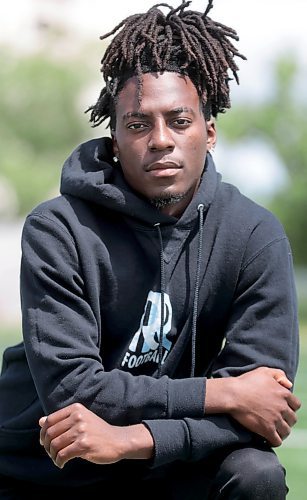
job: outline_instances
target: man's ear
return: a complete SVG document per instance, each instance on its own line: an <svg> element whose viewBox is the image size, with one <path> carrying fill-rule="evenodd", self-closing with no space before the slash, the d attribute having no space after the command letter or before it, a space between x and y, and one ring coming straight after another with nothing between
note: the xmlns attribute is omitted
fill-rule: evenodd
<svg viewBox="0 0 307 500"><path fill-rule="evenodd" d="M111 130L111 135L113 150L114 157L118 158L119 154L119 151L117 142L114 130Z"/></svg>
<svg viewBox="0 0 307 500"><path fill-rule="evenodd" d="M214 117L206 122L207 132L207 150L210 151L214 149L216 143L217 137L215 123Z"/></svg>

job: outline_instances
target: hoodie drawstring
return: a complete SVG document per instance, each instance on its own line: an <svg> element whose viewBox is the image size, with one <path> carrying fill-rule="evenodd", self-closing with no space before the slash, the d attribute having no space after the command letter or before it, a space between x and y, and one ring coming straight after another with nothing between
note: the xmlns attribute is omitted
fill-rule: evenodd
<svg viewBox="0 0 307 500"><path fill-rule="evenodd" d="M164 301L165 285L165 269L163 253L163 243L161 231L160 227L160 223L157 223L153 226L156 227L158 232L160 247L160 281L161 303L161 310L159 339L158 352L158 378L160 378L162 370L163 340L164 320L164 307L165 299Z"/></svg>
<svg viewBox="0 0 307 500"><path fill-rule="evenodd" d="M198 247L196 271L195 288L193 304L191 339L191 369L190 376L194 378L195 370L196 344L197 322L198 306L200 282L201 263L203 239L204 204L199 204L197 208L198 212L198 220L199 224L198 233ZM165 292L165 267L163 253L163 242L160 223L157 223L153 226L156 227L158 232L160 247L160 281L161 303L161 310L158 352L158 378L160 378L162 371L162 359L164 320L164 314L165 300L164 296Z"/></svg>
<svg viewBox="0 0 307 500"><path fill-rule="evenodd" d="M191 344L191 371L190 376L194 378L195 370L196 342L197 324L198 305L200 282L201 260L202 253L203 237L203 226L204 208L204 204L199 204L197 208L199 217L198 245L197 264L196 276L195 285L195 289L193 305L192 323Z"/></svg>

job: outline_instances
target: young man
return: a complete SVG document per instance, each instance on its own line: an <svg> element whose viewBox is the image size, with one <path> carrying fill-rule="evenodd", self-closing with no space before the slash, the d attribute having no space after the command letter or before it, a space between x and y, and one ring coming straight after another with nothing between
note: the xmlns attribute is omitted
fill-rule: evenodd
<svg viewBox="0 0 307 500"><path fill-rule="evenodd" d="M155 6L146 13L129 17L104 37L117 33L101 61L105 85L95 106L90 109L94 126L109 118L113 137L92 140L78 147L64 165L61 183L61 196L37 207L28 217L24 227L21 278L24 344L6 350L0 388L1 394L0 465L2 498L45 498L49 494L58 498L103 494L108 483L113 487L112 497L129 492L137 499L146 496L151 483L158 498L189 499L283 499L286 494L284 472L271 446L279 446L295 424L299 402L290 389L296 373L298 340L296 306L290 246L282 228L274 216L242 195L236 188L221 181L209 152L216 142L215 117L229 107L229 71L238 79L234 56L241 56L230 41L237 38L235 31L208 18L211 0L204 14L187 10L188 1L176 8Z"/></svg>

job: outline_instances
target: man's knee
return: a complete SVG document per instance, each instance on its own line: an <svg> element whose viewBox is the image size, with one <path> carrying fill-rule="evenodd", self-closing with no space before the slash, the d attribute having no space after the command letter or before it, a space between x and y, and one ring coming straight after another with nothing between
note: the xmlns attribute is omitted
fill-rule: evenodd
<svg viewBox="0 0 307 500"><path fill-rule="evenodd" d="M272 500L281 500L285 499L287 491L284 469L279 462L277 457L273 451L253 448L243 448L231 452L222 462L215 480L217 494L216 498L225 499Z"/></svg>

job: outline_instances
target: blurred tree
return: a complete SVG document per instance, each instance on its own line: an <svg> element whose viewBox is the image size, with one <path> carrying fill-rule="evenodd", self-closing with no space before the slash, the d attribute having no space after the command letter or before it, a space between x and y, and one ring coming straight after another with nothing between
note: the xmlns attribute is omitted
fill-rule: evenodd
<svg viewBox="0 0 307 500"><path fill-rule="evenodd" d="M15 189L18 201L18 213L23 215L29 211L35 204L48 197L58 188L60 171L63 161L70 151L84 137L87 120L77 108L78 96L85 83L84 72L74 63L65 61L55 62L42 55L36 55L20 58L2 49L0 56L0 176Z"/></svg>
<svg viewBox="0 0 307 500"><path fill-rule="evenodd" d="M255 104L251 103L237 104L231 112L222 117L219 128L223 135L232 142L240 141L254 138L262 140L271 145L287 169L289 180L286 186L277 192L270 203L269 207L279 218L283 224L291 242L295 265L307 265L307 138L307 101L305 96L297 94L295 85L299 72L299 68L294 58L289 56L278 60L274 69L274 92L271 101Z"/></svg>

